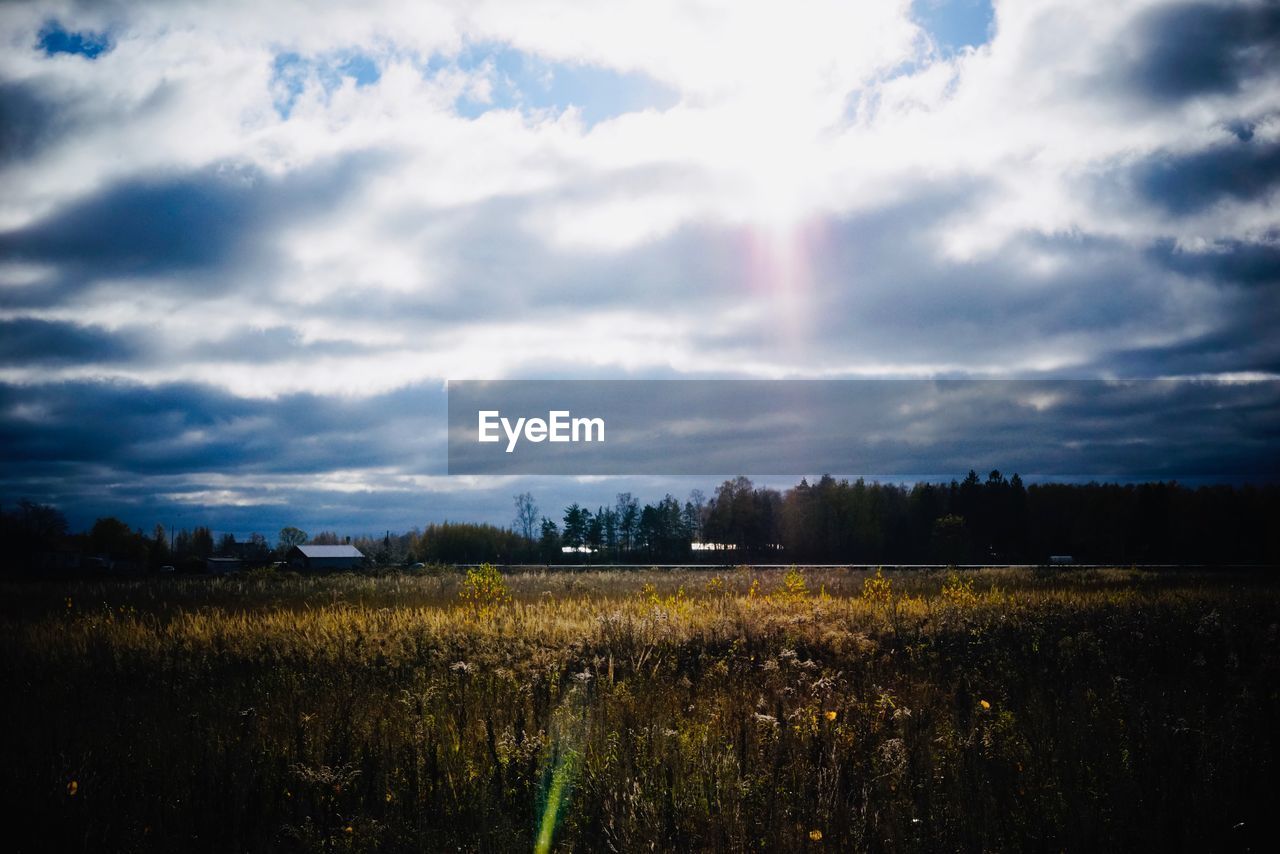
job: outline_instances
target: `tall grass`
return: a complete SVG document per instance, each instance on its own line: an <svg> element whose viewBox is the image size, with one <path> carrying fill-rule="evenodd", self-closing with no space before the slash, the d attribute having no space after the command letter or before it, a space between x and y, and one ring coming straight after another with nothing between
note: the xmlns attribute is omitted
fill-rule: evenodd
<svg viewBox="0 0 1280 854"><path fill-rule="evenodd" d="M830 569L754 572L613 571L507 576L276 576L4 587L0 632L5 790L19 850L293 851L456 850L1070 850L1237 847L1269 835L1276 797L1280 603L1271 577L1111 570L870 573Z"/></svg>

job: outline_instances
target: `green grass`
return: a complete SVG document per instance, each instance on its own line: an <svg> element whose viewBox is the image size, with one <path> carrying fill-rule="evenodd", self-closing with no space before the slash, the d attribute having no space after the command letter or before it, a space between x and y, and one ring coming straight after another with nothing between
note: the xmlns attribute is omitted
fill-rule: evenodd
<svg viewBox="0 0 1280 854"><path fill-rule="evenodd" d="M1106 570L869 573L829 569L744 571L530 573L516 576L256 577L11 585L0 587L0 699L6 804L18 850L295 851L582 850L1232 850L1269 838L1280 768L1280 588L1270 575Z"/></svg>

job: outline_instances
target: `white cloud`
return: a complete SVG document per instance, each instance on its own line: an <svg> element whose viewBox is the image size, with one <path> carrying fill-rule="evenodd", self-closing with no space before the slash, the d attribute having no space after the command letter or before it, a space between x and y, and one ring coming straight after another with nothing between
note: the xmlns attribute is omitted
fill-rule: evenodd
<svg viewBox="0 0 1280 854"><path fill-rule="evenodd" d="M256 396L300 389L371 394L427 378L537 373L540 367L814 376L1093 369L1124 328L1128 341L1164 346L1209 330L1234 310L1207 284L1135 275L1153 240L1190 248L1275 235L1271 198L1230 199L1187 215L1162 213L1106 193L1111 177L1154 155L1194 152L1230 139L1226 122L1255 116L1254 146L1280 137L1274 73L1231 91L1158 104L1126 90L1117 65L1140 50L1134 27L1156 2L999 2L993 41L950 58L940 56L910 17L911 3L543 2L373 3L155 3L120 6L13 4L0 11L0 78L36 90L68 129L51 133L32 155L1 166L0 229L29 228L120 183L172 180L218 168L268 182L363 158L359 174L322 205L302 200L264 215L251 238L258 253L216 269L123 277L89 270L71 297L8 304L4 314L151 331L165 357L149 364L9 366L0 377L23 383L68 376L118 376L154 383L191 379ZM492 61L462 62L462 50L496 45L560 66L588 64L656 79L677 93L675 106L631 112L588 126L576 110L522 110L499 102ZM1129 247L1110 287L1131 292L1096 329L1082 307L1053 323L1021 299L1027 291L1066 302L1069 289L1104 297L1103 287L1076 280L1090 240ZM238 330L279 326L302 341L360 345L278 359L266 370L192 351L192 342L234 341ZM975 304L1007 306L1002 341L984 333L985 318L947 318L947 333L884 306L942 291L970 288ZM381 76L365 86L303 67L296 94L272 77L276 58L289 51L313 62L357 52L377 63ZM38 30L54 17L66 26L108 31L115 47L94 61L31 50ZM4 260L5 293L44 288L56 262ZM920 208L875 245L855 243L836 225ZM476 119L457 112L462 96L492 108ZM1159 312L1143 304L1163 289ZM970 279L979 264L994 280Z"/></svg>

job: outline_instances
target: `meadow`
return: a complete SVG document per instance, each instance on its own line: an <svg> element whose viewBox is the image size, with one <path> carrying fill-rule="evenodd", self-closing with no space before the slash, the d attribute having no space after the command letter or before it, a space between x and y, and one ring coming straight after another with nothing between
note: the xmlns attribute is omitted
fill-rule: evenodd
<svg viewBox="0 0 1280 854"><path fill-rule="evenodd" d="M1107 569L926 571L732 569L496 573L438 569L418 574L302 576L267 571L233 577L14 583L0 585L0 737L9 851L1051 851L1267 849L1280 803L1280 579L1272 572Z"/></svg>

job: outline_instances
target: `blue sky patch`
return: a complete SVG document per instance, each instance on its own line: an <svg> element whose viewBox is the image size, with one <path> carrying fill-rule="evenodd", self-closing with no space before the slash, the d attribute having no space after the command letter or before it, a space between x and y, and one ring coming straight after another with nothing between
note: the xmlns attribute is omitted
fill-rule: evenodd
<svg viewBox="0 0 1280 854"><path fill-rule="evenodd" d="M348 77L353 79L357 87L361 87L374 84L380 79L381 72L375 61L368 56L357 52L343 55L337 58L335 62L324 70L335 78L335 86L340 83L341 78Z"/></svg>
<svg viewBox="0 0 1280 854"><path fill-rule="evenodd" d="M586 64L550 62L505 45L472 45L454 58L434 57L427 67L429 72L438 72L452 65L470 73L490 68L491 98L487 103L464 95L458 99L457 108L460 114L473 119L492 109L517 109L528 112L547 110L559 112L574 106L580 110L584 123L589 127L613 117L650 108L663 110L675 105L680 98L674 90L642 73L628 73Z"/></svg>
<svg viewBox="0 0 1280 854"><path fill-rule="evenodd" d="M921 26L929 32L941 50L947 53L957 52L967 47L977 47L989 41L994 17L991 0L914 0L914 16Z"/></svg>
<svg viewBox="0 0 1280 854"><path fill-rule="evenodd" d="M279 53L274 59L271 85L275 98L275 107L281 118L288 118L298 97L313 77L318 80L327 96L340 87L346 78L352 79L358 88L376 83L380 79L381 71L376 62L369 56L355 51L340 51L310 58L294 52Z"/></svg>
<svg viewBox="0 0 1280 854"><path fill-rule="evenodd" d="M88 31L79 32L66 30L58 21L50 21L41 30L38 36L38 46L49 56L62 53L80 55L92 60L112 48L107 34Z"/></svg>

